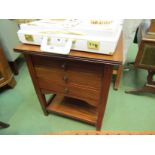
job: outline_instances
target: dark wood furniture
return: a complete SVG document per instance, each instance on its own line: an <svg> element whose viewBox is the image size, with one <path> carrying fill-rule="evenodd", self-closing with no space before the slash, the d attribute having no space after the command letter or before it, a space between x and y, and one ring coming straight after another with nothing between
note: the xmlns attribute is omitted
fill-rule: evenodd
<svg viewBox="0 0 155 155"><path fill-rule="evenodd" d="M16 85L16 82L13 76L13 73L12 73L8 63L2 49L0 47L0 87L7 85L12 88ZM5 128L9 127L9 124L3 123L5 122L0 122L0 130L1 128Z"/></svg>
<svg viewBox="0 0 155 155"><path fill-rule="evenodd" d="M19 73L18 65L17 64L17 60L13 61L10 61L9 64L12 71L15 75L18 75Z"/></svg>
<svg viewBox="0 0 155 155"><path fill-rule="evenodd" d="M16 81L15 80L12 72L7 61L2 49L0 47L0 87L5 86L3 85L7 85L11 87L12 88L16 85Z"/></svg>
<svg viewBox="0 0 155 155"><path fill-rule="evenodd" d="M141 88L139 89L135 89L127 91L125 92L128 93L139 93L144 92L155 93L155 79L154 81L153 77L155 74L155 22L153 19L152 22L147 32L145 34L142 30L141 32L142 34L142 38L137 55L135 61L135 67L138 68L144 69L148 71L147 81L145 85Z"/></svg>
<svg viewBox="0 0 155 155"><path fill-rule="evenodd" d="M77 51L72 51L67 55L54 54L40 51L40 46L29 45L23 44L18 46L14 49L16 52L20 52L24 54L34 86L44 113L46 116L50 112L65 116L79 120L96 126L97 130L101 130L102 121L107 101L110 84L113 70L113 66L117 66L122 65L123 53L123 39L121 34L121 36L118 43L117 48L113 56L103 55L92 53ZM53 93L54 94L50 100L46 100L45 95L49 93Z"/></svg>
<svg viewBox="0 0 155 155"><path fill-rule="evenodd" d="M6 123L0 121L0 129L8 128L10 125Z"/></svg>

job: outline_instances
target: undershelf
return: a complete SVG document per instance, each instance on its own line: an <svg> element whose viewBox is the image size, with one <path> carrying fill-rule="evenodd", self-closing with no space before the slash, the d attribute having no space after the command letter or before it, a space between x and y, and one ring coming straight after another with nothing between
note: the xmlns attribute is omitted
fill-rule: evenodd
<svg viewBox="0 0 155 155"><path fill-rule="evenodd" d="M83 121L89 124L96 125L97 117L97 108L89 105L85 102L77 99L66 97L65 97L62 95L56 95L51 102L47 108L48 113L49 112L52 112L60 115L75 119L82 121Z"/></svg>

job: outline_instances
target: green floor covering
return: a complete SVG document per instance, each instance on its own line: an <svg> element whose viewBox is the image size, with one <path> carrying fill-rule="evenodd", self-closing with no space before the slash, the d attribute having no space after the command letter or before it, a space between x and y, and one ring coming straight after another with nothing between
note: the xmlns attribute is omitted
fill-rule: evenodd
<svg viewBox="0 0 155 155"><path fill-rule="evenodd" d="M18 76L15 76L17 83L16 87L13 89L4 89L0 91L0 121L6 122L10 124L10 127L6 129L0 129L0 134L12 134L16 135L21 134L48 134L49 132L53 132L85 130L95 130L95 127L84 123L52 114L48 116L44 116L42 111L31 81L26 64L25 62L20 65L20 72ZM120 86L118 91L113 90L112 83L111 85L105 115L103 121L102 130L123 131L155 131L155 94L145 94L137 95L125 94L124 92L126 89L143 86L146 80L147 72L143 70L134 69L129 71L124 71L123 74ZM137 48L134 44L130 47L128 61L134 60Z"/></svg>

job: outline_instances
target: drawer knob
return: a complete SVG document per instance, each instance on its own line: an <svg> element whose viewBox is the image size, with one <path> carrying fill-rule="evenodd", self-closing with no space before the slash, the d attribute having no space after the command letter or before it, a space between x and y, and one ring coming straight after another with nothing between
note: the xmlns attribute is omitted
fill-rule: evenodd
<svg viewBox="0 0 155 155"><path fill-rule="evenodd" d="M69 93L69 89L67 88L65 88L64 91L65 94Z"/></svg>
<svg viewBox="0 0 155 155"><path fill-rule="evenodd" d="M64 76L63 79L67 84L68 81L68 77L66 76Z"/></svg>
<svg viewBox="0 0 155 155"><path fill-rule="evenodd" d="M67 64L65 63L61 65L61 69L62 67L65 71L67 68Z"/></svg>

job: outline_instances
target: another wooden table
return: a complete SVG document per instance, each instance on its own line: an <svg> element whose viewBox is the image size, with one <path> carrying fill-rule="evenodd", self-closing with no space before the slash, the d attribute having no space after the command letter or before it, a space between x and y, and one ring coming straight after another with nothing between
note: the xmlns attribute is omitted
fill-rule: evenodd
<svg viewBox="0 0 155 155"><path fill-rule="evenodd" d="M141 28L140 26L140 31L142 38L141 36L141 40L138 51L134 64L136 68L144 69L147 70L148 74L147 78L146 83L142 88L138 88L130 90L124 91L127 93L137 94L142 93L155 93L155 78L154 80L155 72L155 20L153 19L152 18L150 26L147 31L144 31L142 26Z"/></svg>
<svg viewBox="0 0 155 155"><path fill-rule="evenodd" d="M4 54L2 49L0 47L0 87L2 87L6 85L7 85L12 88L16 85L16 81L15 80L12 72L10 68L6 58Z"/></svg>
<svg viewBox="0 0 155 155"><path fill-rule="evenodd" d="M15 50L16 52L20 52L24 54L35 89L39 99L41 105L45 115L48 115L50 112L65 116L79 120L96 126L97 130L101 130L102 121L107 101L110 84L113 71L113 66L118 66L122 65L123 53L123 39L121 34L121 36L118 43L117 48L113 56L104 55L92 53L83 52L79 51L71 51L69 55L62 55L45 52L40 51L40 46L28 45L23 44L16 47ZM47 101L44 96L49 93L54 94L51 99Z"/></svg>
<svg viewBox="0 0 155 155"><path fill-rule="evenodd" d="M0 47L0 88L6 85L7 85L12 88L14 88L14 87L16 84L16 82L14 78L13 73L12 73L6 58L4 54L2 49ZM3 122L0 121L0 129L9 127L9 124L7 124Z"/></svg>

